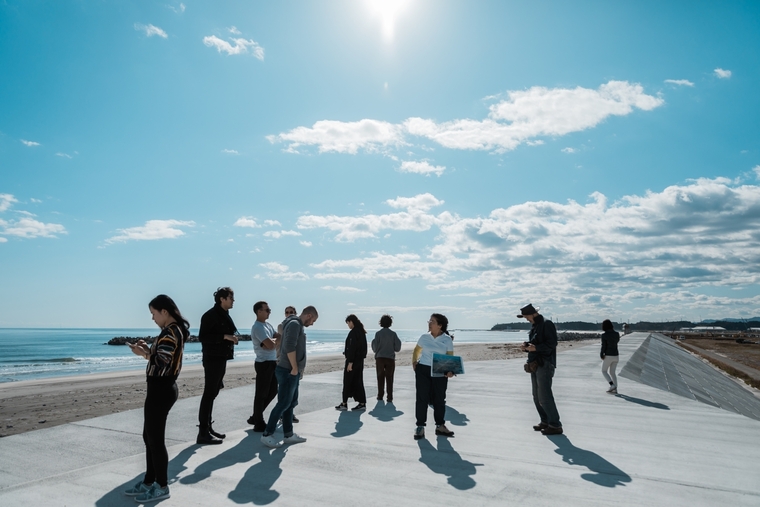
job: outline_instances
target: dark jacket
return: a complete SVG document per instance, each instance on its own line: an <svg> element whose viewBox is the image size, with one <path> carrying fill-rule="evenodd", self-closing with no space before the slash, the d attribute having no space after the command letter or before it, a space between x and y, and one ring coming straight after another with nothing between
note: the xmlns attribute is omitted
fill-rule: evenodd
<svg viewBox="0 0 760 507"><path fill-rule="evenodd" d="M613 330L608 330L603 333L601 339L601 347L600 356L603 360L607 356L618 356L619 354L617 345L620 339L619 333Z"/></svg>
<svg viewBox="0 0 760 507"><path fill-rule="evenodd" d="M363 360L367 354L367 346L366 333L356 327L349 331L349 333L346 339L344 351L344 354L348 363L354 363L363 362Z"/></svg>
<svg viewBox="0 0 760 507"><path fill-rule="evenodd" d="M529 333L529 342L536 346L536 352L528 352L528 363L538 359L540 364L545 364L547 361L556 367L556 358L557 336L556 328L552 321L546 320L539 313L536 317Z"/></svg>
<svg viewBox="0 0 760 507"><path fill-rule="evenodd" d="M395 359L395 353L400 351L402 344L397 334L388 328L382 328L377 331L374 338L371 343L371 347L374 353L376 358L384 358Z"/></svg>
<svg viewBox="0 0 760 507"><path fill-rule="evenodd" d="M233 359L234 355L234 346L233 342L224 339L224 335L234 335L237 331L228 311L221 308L220 304L215 304L215 306L202 315L200 326L199 335L199 340L202 344L203 359L212 358Z"/></svg>

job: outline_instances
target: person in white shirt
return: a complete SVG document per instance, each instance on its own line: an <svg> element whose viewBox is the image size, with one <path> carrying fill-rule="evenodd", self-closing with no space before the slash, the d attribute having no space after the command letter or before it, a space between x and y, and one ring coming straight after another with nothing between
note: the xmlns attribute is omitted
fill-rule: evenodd
<svg viewBox="0 0 760 507"><path fill-rule="evenodd" d="M432 402L434 413L434 419L436 426L435 435L450 437L455 434L445 426L445 399L448 379L454 375L448 371L445 376L437 377L432 376L432 359L434 353L453 355L453 340L448 331L448 320L443 314L433 313L428 322L429 332L421 336L414 350L412 362L415 373L416 399L415 411L417 427L414 434L415 441L424 438L428 406Z"/></svg>
<svg viewBox="0 0 760 507"><path fill-rule="evenodd" d="M263 432L267 426L263 416L264 411L278 393L277 384L274 373L277 362L277 354L276 345L280 335L267 321L271 313L268 303L260 301L254 304L253 309L256 316L256 320L252 328L251 335L254 351L256 356L254 365L256 373L255 393L253 405L253 413L247 422L253 425L253 432Z"/></svg>

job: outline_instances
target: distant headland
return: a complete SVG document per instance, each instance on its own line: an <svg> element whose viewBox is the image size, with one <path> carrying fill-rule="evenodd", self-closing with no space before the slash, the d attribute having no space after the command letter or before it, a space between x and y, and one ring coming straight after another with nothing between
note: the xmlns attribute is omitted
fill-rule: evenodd
<svg viewBox="0 0 760 507"><path fill-rule="evenodd" d="M702 326L719 327L729 331L744 331L753 328L760 328L760 318L754 318L750 320L733 319L704 321L697 323L686 321L670 321L652 322L642 321L635 323L625 323L613 322L614 328L622 330L626 325L626 331L632 332L675 331L685 328L693 328ZM574 331L601 331L601 322L595 323L579 321L553 322L559 331L565 330ZM492 331L530 330L531 325L528 321L497 324L492 327Z"/></svg>
<svg viewBox="0 0 760 507"><path fill-rule="evenodd" d="M147 344L151 344L155 341L156 337L152 337L114 337L104 344L111 345L126 345L128 342L133 344L140 340L144 340ZM242 334L237 336L240 341L251 341L251 334ZM197 335L192 335L188 338L187 342L193 343L194 342L199 342Z"/></svg>

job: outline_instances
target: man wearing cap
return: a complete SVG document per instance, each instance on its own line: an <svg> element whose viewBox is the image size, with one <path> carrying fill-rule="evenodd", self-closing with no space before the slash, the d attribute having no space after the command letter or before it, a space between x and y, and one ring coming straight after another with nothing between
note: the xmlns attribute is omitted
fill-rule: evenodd
<svg viewBox="0 0 760 507"><path fill-rule="evenodd" d="M564 433L562 427L552 391L552 380L556 366L556 358L557 336L555 325L538 313L538 308L534 308L531 303L520 309L519 318L526 318L532 325L529 335L529 341L523 344L522 350L528 353L527 365L536 362L536 366L531 373L532 393L534 402L540 417L540 423L534 426L533 429L545 435L556 435Z"/></svg>

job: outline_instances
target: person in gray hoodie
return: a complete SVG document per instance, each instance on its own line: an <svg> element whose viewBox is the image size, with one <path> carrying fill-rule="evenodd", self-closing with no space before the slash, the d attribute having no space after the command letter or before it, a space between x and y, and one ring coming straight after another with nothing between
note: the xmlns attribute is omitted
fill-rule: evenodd
<svg viewBox="0 0 760 507"><path fill-rule="evenodd" d="M377 400L382 400L384 395L384 389L387 393L387 403L393 402L393 384L395 368L395 353L401 351L401 342L397 334L390 329L392 322L392 317L386 314L382 316L379 322L381 329L377 331L374 338L371 343L371 347L375 355L378 389Z"/></svg>

